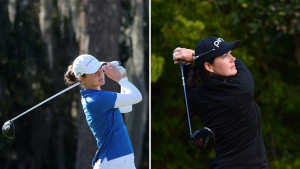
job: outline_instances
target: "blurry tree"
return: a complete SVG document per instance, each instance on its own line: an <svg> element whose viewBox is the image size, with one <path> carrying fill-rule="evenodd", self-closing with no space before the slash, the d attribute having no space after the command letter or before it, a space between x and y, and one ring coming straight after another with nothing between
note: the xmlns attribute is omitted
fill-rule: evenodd
<svg viewBox="0 0 300 169"><path fill-rule="evenodd" d="M144 30L143 28L145 11L149 11L143 7L148 3L148 1L142 0L131 0L130 2L131 6L130 7L132 12L130 14L132 19L132 23L129 28L128 35L132 44L131 50L132 52L132 57L127 59L126 65L128 74L128 78L132 81L141 92L143 97L143 102L137 105L135 109L132 112L125 115L127 129L128 129L131 141L134 143L133 145L135 156L136 166L140 166L143 151L142 150L144 140L144 136L148 117L148 108L149 103L148 96L148 92L146 88L146 83L149 83L144 78L146 74L144 70L145 70L145 66L144 62L148 53L145 53L144 44L145 40L149 40L144 36ZM146 13L146 18L148 15Z"/></svg>
<svg viewBox="0 0 300 169"><path fill-rule="evenodd" d="M24 0L20 1L10 0L0 2L0 19L2 27L0 29L0 104L3 108L0 113L1 124L24 111L58 92L66 87L63 81L63 75L76 56L83 53L89 53L101 60L107 61L120 60L124 63L133 56L133 52L139 51L138 63L139 71L138 77L134 72L128 72L129 79L136 76L135 80L139 82L139 88L144 96L143 107L134 106L134 110L142 114L136 120L141 122L138 132L135 128L128 128L129 132L133 133L132 142L137 153L136 164L143 163L140 168L148 168L148 150L144 148L148 146L147 134L147 117L148 113L147 106L148 91L145 85L149 77L144 72L148 64L148 40L143 31L148 31L148 4L145 0L139 4L138 8L143 8L142 12L132 12L133 8L129 7L131 0L98 1L92 0L60 0L56 1L36 0L32 1ZM77 88L63 94L34 110L30 114L15 121L16 131L16 140L9 140L1 134L0 149L0 168L56 168L60 169L73 168L91 168L92 159L97 149L95 140L87 125L80 103L80 94ZM130 34L126 34L121 30L125 20L130 20L140 14L138 22L138 31L134 31ZM130 40L136 33L139 38L139 46L132 46L133 44L122 45L122 36ZM118 84L107 79L104 89L118 91ZM133 22L128 22L127 28L132 26ZM132 54L126 51L133 51ZM121 10L125 16L121 15Z"/></svg>

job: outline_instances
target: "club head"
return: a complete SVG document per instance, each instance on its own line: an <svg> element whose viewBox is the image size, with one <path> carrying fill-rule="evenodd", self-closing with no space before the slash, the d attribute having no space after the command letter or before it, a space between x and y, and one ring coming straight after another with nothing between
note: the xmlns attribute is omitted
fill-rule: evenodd
<svg viewBox="0 0 300 169"><path fill-rule="evenodd" d="M7 123L6 121L2 127L2 131L5 136L11 139L13 139L15 134L15 129L14 125L12 121L7 121Z"/></svg>
<svg viewBox="0 0 300 169"><path fill-rule="evenodd" d="M194 145L198 148L205 151L210 150L215 147L216 141L214 133L209 128L205 127L202 128L194 132L191 137L191 140L193 144Z"/></svg>

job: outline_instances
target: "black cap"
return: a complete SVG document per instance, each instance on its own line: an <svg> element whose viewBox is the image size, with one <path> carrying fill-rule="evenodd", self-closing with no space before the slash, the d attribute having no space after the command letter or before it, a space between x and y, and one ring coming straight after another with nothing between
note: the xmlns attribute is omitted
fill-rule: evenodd
<svg viewBox="0 0 300 169"><path fill-rule="evenodd" d="M195 49L195 60L196 64L200 64L202 65L206 62L213 60L214 58L222 55L240 46L240 42L239 40L232 42L228 43L221 38L212 36L199 41Z"/></svg>

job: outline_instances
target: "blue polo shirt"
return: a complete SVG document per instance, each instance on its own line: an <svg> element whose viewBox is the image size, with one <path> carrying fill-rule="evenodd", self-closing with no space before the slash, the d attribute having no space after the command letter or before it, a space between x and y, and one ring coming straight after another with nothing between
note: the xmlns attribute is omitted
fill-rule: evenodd
<svg viewBox="0 0 300 169"><path fill-rule="evenodd" d="M105 157L108 161L126 155L133 153L133 150L130 139L119 108L114 108L115 103L117 95L115 92L106 91L89 89L85 90L82 89L81 92L82 97L81 100L82 105L86 118L88 124L97 142L98 150L94 158L92 165L94 166L95 162L100 159L102 162Z"/></svg>

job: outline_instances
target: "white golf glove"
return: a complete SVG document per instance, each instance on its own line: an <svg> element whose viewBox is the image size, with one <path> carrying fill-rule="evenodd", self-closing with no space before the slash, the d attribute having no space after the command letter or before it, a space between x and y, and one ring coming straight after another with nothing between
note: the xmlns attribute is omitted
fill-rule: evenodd
<svg viewBox="0 0 300 169"><path fill-rule="evenodd" d="M116 66L116 67L122 76L126 73L126 69L122 66Z"/></svg>

